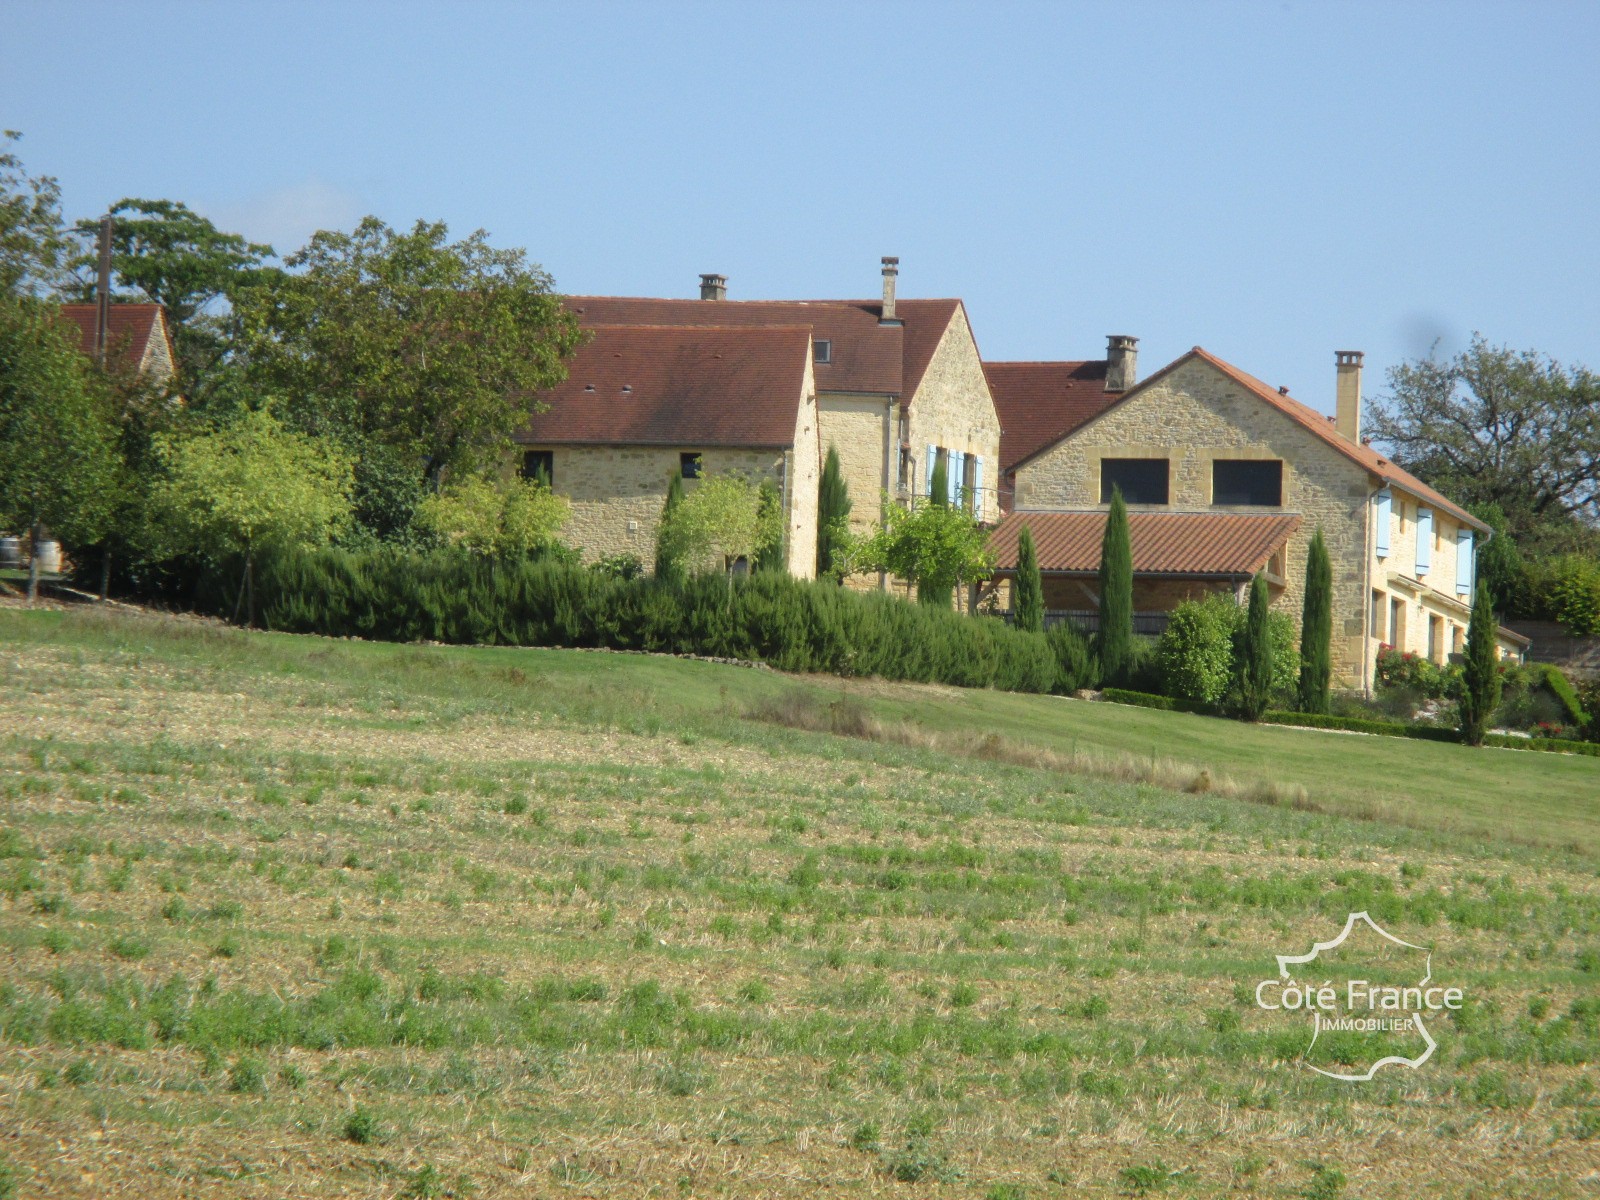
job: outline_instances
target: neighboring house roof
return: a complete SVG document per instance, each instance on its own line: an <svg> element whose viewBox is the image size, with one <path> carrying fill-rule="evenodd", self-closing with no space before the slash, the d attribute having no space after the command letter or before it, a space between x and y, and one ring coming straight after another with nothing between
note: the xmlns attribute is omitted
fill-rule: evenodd
<svg viewBox="0 0 1600 1200"><path fill-rule="evenodd" d="M1134 573L1143 574L1249 576L1262 569L1303 521L1298 514L1244 515L1240 514L1135 512L1128 515ZM1098 570L1107 517L1103 512L1016 511L1005 516L991 534L988 543L1000 571L1014 570L1017 562L1017 540L1024 525L1032 534L1040 569L1045 572L1090 573Z"/></svg>
<svg viewBox="0 0 1600 1200"><path fill-rule="evenodd" d="M899 300L895 312L902 324L880 324L880 301L742 301L586 296L568 296L564 301L585 327L630 326L808 327L816 339L830 341L830 361L815 364L816 387L821 391L870 393L912 396L958 306L959 300Z"/></svg>
<svg viewBox="0 0 1600 1200"><path fill-rule="evenodd" d="M810 329L796 326L762 328L591 327L592 338L569 360L567 380L538 396L549 408L533 416L516 440L525 443L555 444L785 447L793 444L810 354Z"/></svg>
<svg viewBox="0 0 1600 1200"><path fill-rule="evenodd" d="M145 363L150 353L152 338L165 339L169 362L171 358L171 348L162 307L156 304L132 303L112 303L109 308L109 325L106 342L108 353L118 356L123 364L137 369ZM95 350L97 304L62 304L60 314L78 327L81 352L92 357Z"/></svg>
<svg viewBox="0 0 1600 1200"><path fill-rule="evenodd" d="M1189 361L1202 361L1213 367L1269 405L1315 434L1340 454L1380 478L1384 483L1397 486L1480 531L1487 531L1489 526L1368 446L1353 442L1339 434L1332 418L1318 412L1205 350L1197 346L1117 398L1097 416L1138 395ZM1029 455L1027 459L1036 457L1064 439L1059 438ZM1025 460L1016 461L1012 469L1020 467Z"/></svg>
<svg viewBox="0 0 1600 1200"><path fill-rule="evenodd" d="M1092 360L1076 362L985 362L984 369L1002 428L1000 455L1003 472L1047 445L1057 442L1113 404L1123 393L1105 391L1107 360Z"/></svg>

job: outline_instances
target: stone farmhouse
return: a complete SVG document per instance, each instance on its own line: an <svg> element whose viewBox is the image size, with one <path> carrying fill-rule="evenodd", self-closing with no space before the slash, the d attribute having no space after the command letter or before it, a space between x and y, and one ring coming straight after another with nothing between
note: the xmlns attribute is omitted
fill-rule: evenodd
<svg viewBox="0 0 1600 1200"><path fill-rule="evenodd" d="M1036 541L1048 610L1091 622L1099 601L1094 588L1107 505L1116 486L1129 504L1137 628L1156 633L1178 602L1223 589L1241 596L1255 572L1265 571L1276 607L1300 616L1308 544L1315 529L1323 530L1334 571L1334 668L1344 686L1371 687L1376 655L1384 643L1441 663L1463 646L1475 576L1475 550L1489 527L1372 449L1361 437L1361 353L1336 354L1337 416L1326 417L1197 346L1141 383L1135 379L1136 339L1113 337L1106 362L987 364L988 377L1007 429L1001 468L1012 489L1008 510L991 537L1002 589L1015 571L1018 534L1026 524ZM1502 630L1502 653L1520 653L1527 641ZM1033 424L1016 415L1031 407Z"/></svg>
<svg viewBox="0 0 1600 1200"><path fill-rule="evenodd" d="M655 531L671 470L734 471L772 482L785 499L788 567L800 577L814 573L817 481L829 446L836 447L853 502L852 525L862 532L881 520L884 498L925 494L937 462L945 461L951 490L987 522L999 518L1000 424L963 304L959 299L896 299L898 259L882 260L882 295L877 300L729 301L725 276L702 275L699 299L572 296L565 301L593 337L572 361L567 382L539 398L549 405L516 437L524 473L546 472L556 490L574 500L570 538L591 559L618 552L653 558Z"/></svg>
<svg viewBox="0 0 1600 1200"><path fill-rule="evenodd" d="M166 383L175 373L175 356L164 310L161 305L144 303L109 303L106 308L107 314L103 344L100 340L99 305L91 303L61 305L61 316L76 327L81 350L87 357L96 358L102 349L109 360L158 384Z"/></svg>

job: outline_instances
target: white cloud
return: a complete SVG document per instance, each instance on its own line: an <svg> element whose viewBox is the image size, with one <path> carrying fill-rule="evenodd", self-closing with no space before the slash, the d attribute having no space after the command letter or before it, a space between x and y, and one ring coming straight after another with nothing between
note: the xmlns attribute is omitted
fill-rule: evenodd
<svg viewBox="0 0 1600 1200"><path fill-rule="evenodd" d="M317 178L309 177L302 182L286 186L237 201L213 206L208 214L219 229L242 234L251 241L269 243L282 255L287 255L302 247L318 229L351 229L365 214L357 196Z"/></svg>

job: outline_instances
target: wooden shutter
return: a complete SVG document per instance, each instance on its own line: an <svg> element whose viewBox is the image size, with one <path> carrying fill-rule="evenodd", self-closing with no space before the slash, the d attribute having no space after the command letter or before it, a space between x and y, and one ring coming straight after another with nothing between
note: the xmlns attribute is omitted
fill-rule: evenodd
<svg viewBox="0 0 1600 1200"><path fill-rule="evenodd" d="M1432 511L1419 507L1417 515L1416 536L1416 573L1419 578L1428 573L1431 567L1432 533Z"/></svg>
<svg viewBox="0 0 1600 1200"><path fill-rule="evenodd" d="M927 447L927 463L924 487L925 494L931 498L933 481L937 460L937 447L930 443Z"/></svg>
<svg viewBox="0 0 1600 1200"><path fill-rule="evenodd" d="M977 520L982 521L985 516L985 500L983 486L983 474L984 458L980 455L975 457L973 495L973 512Z"/></svg>
<svg viewBox="0 0 1600 1200"><path fill-rule="evenodd" d="M1392 523L1391 511L1392 497L1388 490L1384 489L1376 493L1374 501L1375 549L1377 556L1381 558L1386 557L1390 551L1390 546Z"/></svg>
<svg viewBox="0 0 1600 1200"><path fill-rule="evenodd" d="M1475 541L1474 530L1464 527L1457 532L1456 589L1458 596L1465 597L1471 595L1475 571Z"/></svg>

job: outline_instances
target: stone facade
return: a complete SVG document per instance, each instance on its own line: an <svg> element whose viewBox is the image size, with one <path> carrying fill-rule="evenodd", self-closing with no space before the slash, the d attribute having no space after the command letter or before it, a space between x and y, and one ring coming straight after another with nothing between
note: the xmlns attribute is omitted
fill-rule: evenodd
<svg viewBox="0 0 1600 1200"><path fill-rule="evenodd" d="M1299 513L1304 521L1288 542L1283 563L1283 588L1275 589L1274 606L1299 619L1303 601L1306 554L1313 531L1322 528L1333 566L1334 674L1344 686L1366 686L1378 641L1367 636L1368 596L1381 577L1373 573L1368 513L1378 481L1319 436L1207 363L1192 359L1177 366L1017 470L1018 509L1103 510L1100 500L1101 460L1107 458L1163 458L1169 461L1169 501L1164 510L1255 513L1278 511ZM1283 501L1276 509L1212 505L1213 463L1221 460L1266 459L1282 461ZM1454 543L1447 564L1442 555L1434 569L1454 579Z"/></svg>
<svg viewBox="0 0 1600 1200"><path fill-rule="evenodd" d="M893 396L829 392L821 395L818 402L820 427L819 450L825 460L830 445L838 450L843 475L852 504L850 526L854 534L867 534L881 518L881 497L890 484L885 478L885 464L893 418Z"/></svg>
<svg viewBox="0 0 1600 1200"><path fill-rule="evenodd" d="M930 445L982 458L983 476L977 501L979 518L993 523L1001 515L998 500L1000 423L963 305L958 305L910 402L902 436L909 447L909 460L897 486L911 494L926 494L926 447Z"/></svg>

